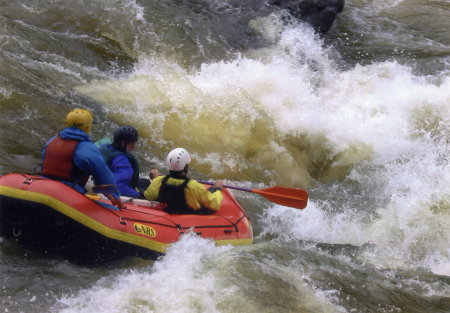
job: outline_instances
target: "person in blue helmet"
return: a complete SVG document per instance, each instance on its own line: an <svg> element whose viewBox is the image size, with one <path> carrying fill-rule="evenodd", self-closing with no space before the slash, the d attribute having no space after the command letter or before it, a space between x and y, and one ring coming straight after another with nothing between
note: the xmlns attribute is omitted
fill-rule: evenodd
<svg viewBox="0 0 450 313"><path fill-rule="evenodd" d="M139 167L138 162L134 155L130 152L134 150L139 137L138 132L133 126L122 126L115 130L112 144L105 144L100 147L100 151L105 161L113 173L115 178L115 182L122 196L125 196L137 198L144 198L143 192L151 182L147 179L139 177Z"/></svg>
<svg viewBox="0 0 450 313"><path fill-rule="evenodd" d="M41 175L63 182L79 192L84 194L87 193L85 186L91 174L95 185L115 185L113 174L106 164L97 147L90 141L89 134L91 130L93 119L92 115L88 110L82 109L74 109L66 115L65 128L47 142L42 151L42 158ZM111 199L119 208L123 208L123 204L120 199L120 192L113 186L112 186Z"/></svg>

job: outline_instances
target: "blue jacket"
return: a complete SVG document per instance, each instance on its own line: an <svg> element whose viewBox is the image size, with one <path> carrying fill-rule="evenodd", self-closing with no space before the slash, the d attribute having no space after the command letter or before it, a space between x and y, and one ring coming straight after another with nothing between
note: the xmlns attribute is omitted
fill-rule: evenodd
<svg viewBox="0 0 450 313"><path fill-rule="evenodd" d="M106 163L112 171L115 178L115 182L122 196L135 197L139 197L140 193L134 188L138 185L139 177L139 168L138 163L135 157L131 154L117 149L111 144L106 144L101 146L99 150L103 157Z"/></svg>
<svg viewBox="0 0 450 313"><path fill-rule="evenodd" d="M90 140L89 136L83 131L74 127L70 127L62 130L58 135L63 139L71 139L80 141L74 153L73 162L79 169L88 174L93 176L94 185L115 184L114 175L108 167L98 149ZM67 181L61 181L70 186L81 193L86 193L84 186ZM42 159L44 160L47 146L56 136L50 139L42 150ZM117 191L112 195L116 198L120 197L120 193Z"/></svg>
<svg viewBox="0 0 450 313"><path fill-rule="evenodd" d="M123 155L118 155L112 160L111 164L111 168L114 174L116 184L121 194L121 195L131 197L139 197L140 193L134 189L130 187L130 183L133 177L134 173L133 167L127 157Z"/></svg>

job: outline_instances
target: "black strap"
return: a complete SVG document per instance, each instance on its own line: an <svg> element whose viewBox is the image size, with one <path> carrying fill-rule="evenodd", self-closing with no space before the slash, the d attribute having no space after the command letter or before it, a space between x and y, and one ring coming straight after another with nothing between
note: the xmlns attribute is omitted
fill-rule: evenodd
<svg viewBox="0 0 450 313"><path fill-rule="evenodd" d="M185 193L185 189L187 185L190 180L189 178L179 178L184 180L183 184L177 185L168 184L167 180L171 177L168 175L163 178L159 192L157 201L167 203L168 205L165 211L172 214L190 214L195 213L193 209L189 207L186 201Z"/></svg>

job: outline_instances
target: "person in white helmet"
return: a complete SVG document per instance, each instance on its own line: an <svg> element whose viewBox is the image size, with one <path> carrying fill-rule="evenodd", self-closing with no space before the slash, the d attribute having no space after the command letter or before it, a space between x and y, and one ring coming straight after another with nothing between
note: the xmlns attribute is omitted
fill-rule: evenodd
<svg viewBox="0 0 450 313"><path fill-rule="evenodd" d="M173 214L206 214L215 212L220 209L223 197L222 193L223 181L216 181L214 186L206 189L203 184L187 177L191 160L189 153L184 148L176 148L169 153L166 159L166 163L169 170L169 175L163 176L159 176L158 170L154 169L150 172L150 176L153 180L143 195L149 200L167 203L166 212Z"/></svg>

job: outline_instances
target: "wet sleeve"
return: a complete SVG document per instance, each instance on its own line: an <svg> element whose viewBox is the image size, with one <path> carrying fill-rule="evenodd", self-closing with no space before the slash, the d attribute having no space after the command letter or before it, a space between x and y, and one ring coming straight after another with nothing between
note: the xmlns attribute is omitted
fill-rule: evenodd
<svg viewBox="0 0 450 313"><path fill-rule="evenodd" d="M140 193L134 189L130 187L130 185L134 172L130 162L125 156L119 155L112 160L111 165L111 169L114 175L116 185L121 195L131 197L139 197Z"/></svg>
<svg viewBox="0 0 450 313"><path fill-rule="evenodd" d="M105 162L99 150L93 143L89 142L81 142L78 146L75 152L74 157L74 161L75 165L85 172L93 176L95 186L96 185L103 185L108 184L115 185L114 175L113 174ZM120 195L118 190L112 195L117 199Z"/></svg>
<svg viewBox="0 0 450 313"><path fill-rule="evenodd" d="M213 192L206 190L204 186L200 183L192 179L189 183L189 188L188 193L191 192L201 206L214 211L218 211L220 208L222 203L223 197L221 190L216 190ZM187 200L189 203L189 196L187 193Z"/></svg>

